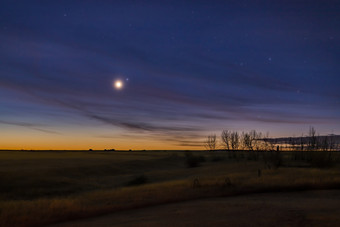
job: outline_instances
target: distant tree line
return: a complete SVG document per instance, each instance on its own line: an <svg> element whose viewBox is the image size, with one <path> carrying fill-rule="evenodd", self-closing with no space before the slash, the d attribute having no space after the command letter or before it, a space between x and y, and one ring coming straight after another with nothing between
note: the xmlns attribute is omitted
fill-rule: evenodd
<svg viewBox="0 0 340 227"><path fill-rule="evenodd" d="M228 150L247 150L251 151L268 150L299 150L322 151L333 151L339 149L340 141L340 136L333 135L323 136L317 135L316 131L314 127L310 127L307 136L294 137L278 138L269 138L269 133L264 133L253 130L248 132L244 132L240 133L236 131L225 130L221 131L220 142L215 134L209 135L204 143L206 149L211 151L219 149Z"/></svg>

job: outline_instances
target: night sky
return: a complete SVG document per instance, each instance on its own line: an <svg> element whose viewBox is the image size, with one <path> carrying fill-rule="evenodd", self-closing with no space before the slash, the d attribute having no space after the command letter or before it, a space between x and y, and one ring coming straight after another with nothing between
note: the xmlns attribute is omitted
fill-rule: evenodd
<svg viewBox="0 0 340 227"><path fill-rule="evenodd" d="M321 0L317 1L270 1L241 0L237 1L0 1L0 148L11 149L202 149L201 142L211 133L220 133L222 129L241 131L257 130L270 133L271 137L288 136L300 136L307 133L309 126L314 126L320 134L340 133L340 1ZM113 84L118 79L124 83L122 89L116 89Z"/></svg>

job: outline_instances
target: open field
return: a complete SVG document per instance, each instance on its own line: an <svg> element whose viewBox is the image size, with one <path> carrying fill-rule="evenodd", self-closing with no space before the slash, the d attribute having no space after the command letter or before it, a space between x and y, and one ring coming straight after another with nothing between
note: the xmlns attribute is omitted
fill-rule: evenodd
<svg viewBox="0 0 340 227"><path fill-rule="evenodd" d="M269 226L294 226L298 227L305 226L337 226L340 221L340 190L323 190L319 191L272 193L265 193L219 198L211 198L177 203L167 204L145 208L124 211L104 216L53 225L53 227L82 227L99 226L103 227L116 226Z"/></svg>
<svg viewBox="0 0 340 227"><path fill-rule="evenodd" d="M319 189L340 189L340 179L339 152L308 154L308 162L299 154L289 152L285 153L267 152L227 152L223 151L213 152L202 151L188 152L172 151L100 152L42 152L0 151L0 178L1 184L0 193L0 226L39 226L118 212L164 204L204 198L229 197L236 195L243 195L261 192L293 191ZM323 159L331 161L331 165L319 165L314 161Z"/></svg>

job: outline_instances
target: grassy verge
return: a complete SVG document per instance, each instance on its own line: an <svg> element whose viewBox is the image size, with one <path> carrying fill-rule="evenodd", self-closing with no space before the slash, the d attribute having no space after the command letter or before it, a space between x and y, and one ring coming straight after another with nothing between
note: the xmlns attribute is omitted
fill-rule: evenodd
<svg viewBox="0 0 340 227"><path fill-rule="evenodd" d="M154 183L131 187L124 187L112 190L100 190L78 194L74 196L27 200L4 201L0 203L0 226L38 226L81 218L95 216L128 209L172 202L176 202L215 196L229 196L250 193L281 191L340 188L340 177L337 170L304 169L298 168L284 168L275 170L264 170L261 177L257 177L252 171L222 175L214 177L210 176L203 177L199 179L200 187L193 187L193 179L169 181L160 183ZM227 185L225 179L230 178L231 185Z"/></svg>

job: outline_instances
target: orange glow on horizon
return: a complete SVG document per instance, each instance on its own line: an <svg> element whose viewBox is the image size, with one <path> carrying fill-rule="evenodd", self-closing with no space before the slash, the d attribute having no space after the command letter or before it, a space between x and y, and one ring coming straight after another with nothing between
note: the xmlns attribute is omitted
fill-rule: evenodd
<svg viewBox="0 0 340 227"><path fill-rule="evenodd" d="M146 136L140 136L140 134L130 134L130 136L126 136L121 130L112 131L112 129L99 128L95 128L92 126L84 126L81 128L66 127L61 125L50 130L57 133L48 133L23 127L7 126L5 124L0 132L0 150L51 150L87 150L91 149L96 150L112 149L119 150L188 150L200 150L205 148L203 147L195 147L181 146L175 142L164 141L158 138L154 138Z"/></svg>
<svg viewBox="0 0 340 227"><path fill-rule="evenodd" d="M96 150L112 149L119 150L189 150L201 150L205 147L192 147L176 145L150 139L141 139L131 140L124 138L110 139L104 138L100 138L85 136L77 135L79 136L56 136L52 137L48 135L41 134L41 135L24 134L20 136L9 136L11 135L3 136L1 135L3 139L0 142L0 149L3 150L69 150L87 150L91 149Z"/></svg>

